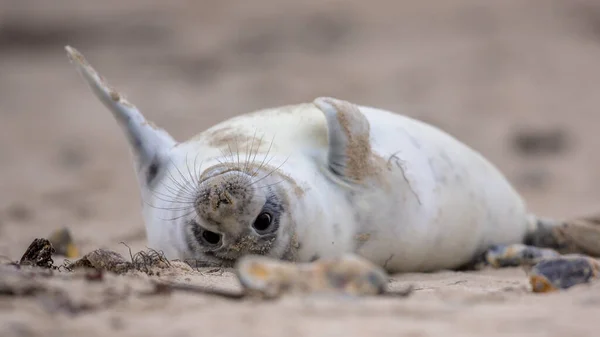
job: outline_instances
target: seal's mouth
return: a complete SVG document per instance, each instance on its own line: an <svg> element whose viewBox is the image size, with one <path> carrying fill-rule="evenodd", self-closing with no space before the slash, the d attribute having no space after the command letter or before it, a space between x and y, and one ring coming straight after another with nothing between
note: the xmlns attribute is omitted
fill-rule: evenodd
<svg viewBox="0 0 600 337"><path fill-rule="evenodd" d="M212 262L207 262L212 266L223 267L227 268L229 267L233 267L235 263L238 259L238 257L224 256L215 252L209 251L211 252L205 252L204 254L205 258L206 258Z"/></svg>
<svg viewBox="0 0 600 337"><path fill-rule="evenodd" d="M266 255L270 252L271 248L276 240L276 235L274 232L273 234L265 235L258 237L254 235L249 235L243 236L235 242L229 245L220 248L216 250L205 251L204 255L211 258L219 259L225 262L234 262L245 255Z"/></svg>
<svg viewBox="0 0 600 337"><path fill-rule="evenodd" d="M193 267L199 268L206 267L229 268L234 267L236 260L223 259L216 257L212 255L205 254L202 258L196 259L198 258L193 258L185 259L184 262L185 262Z"/></svg>

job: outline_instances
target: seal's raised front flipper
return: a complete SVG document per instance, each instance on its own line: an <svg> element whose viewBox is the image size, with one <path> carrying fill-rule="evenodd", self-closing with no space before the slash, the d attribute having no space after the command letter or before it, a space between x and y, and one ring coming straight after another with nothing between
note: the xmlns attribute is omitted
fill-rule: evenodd
<svg viewBox="0 0 600 337"><path fill-rule="evenodd" d="M136 107L130 103L118 92L112 88L108 84L94 69L86 60L82 54L70 46L65 46L71 62L75 64L79 73L86 81L100 101L110 110L126 134L134 155L140 184L150 184L158 174L163 164L168 158L169 151L177 142L165 131L156 127L146 120Z"/></svg>
<svg viewBox="0 0 600 337"><path fill-rule="evenodd" d="M372 173L373 169L372 156L370 142L370 126L368 121L356 105L346 101L328 97L321 97L314 100L314 104L323 112L326 118L328 129L328 138L329 144L328 161L329 169L335 174L347 182L354 183L359 183L364 181L366 177Z"/></svg>

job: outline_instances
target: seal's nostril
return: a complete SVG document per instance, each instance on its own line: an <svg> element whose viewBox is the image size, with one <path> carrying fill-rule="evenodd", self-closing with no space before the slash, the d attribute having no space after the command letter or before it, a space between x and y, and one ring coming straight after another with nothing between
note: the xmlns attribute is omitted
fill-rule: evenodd
<svg viewBox="0 0 600 337"><path fill-rule="evenodd" d="M209 244L213 245L217 245L221 240L221 234L205 230L204 230L202 234L202 238Z"/></svg>

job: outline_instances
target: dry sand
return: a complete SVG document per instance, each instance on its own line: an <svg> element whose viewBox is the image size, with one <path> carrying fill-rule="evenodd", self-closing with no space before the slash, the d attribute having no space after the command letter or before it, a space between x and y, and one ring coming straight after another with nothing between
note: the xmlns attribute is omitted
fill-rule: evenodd
<svg viewBox="0 0 600 337"><path fill-rule="evenodd" d="M112 117L93 97L66 59L63 45L73 44L118 88L150 118L181 140L223 119L260 108L312 100L315 96L330 95L401 112L440 126L483 153L503 170L537 214L563 218L600 212L600 162L597 158L600 94L600 3L594 0L506 1L449 0L445 1L230 1L82 1L2 0L0 8L0 255L17 260L31 241L65 225L71 229L82 252L106 246L126 255L122 240L135 250L144 249L145 241L138 194L126 142ZM599 336L600 286L579 286L563 293L536 295L529 293L524 273L518 268L467 273L447 272L393 276L392 288L414 283L418 290L407 299L289 298L267 303L235 302L199 295L182 294L141 296L147 276L108 276L103 283L55 279L53 284L69 291L68 299L0 297L0 327L2 336L155 336L328 336L332 335L483 336ZM174 269L160 277L230 288L238 287L231 273L215 274ZM531 130L547 131L558 145L544 153L523 154L515 145L516 136ZM68 308L88 307L70 314Z"/></svg>

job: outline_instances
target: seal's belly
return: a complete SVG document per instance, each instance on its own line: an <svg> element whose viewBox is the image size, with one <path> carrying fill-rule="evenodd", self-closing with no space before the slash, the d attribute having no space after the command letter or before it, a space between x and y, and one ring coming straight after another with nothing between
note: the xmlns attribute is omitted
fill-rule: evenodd
<svg viewBox="0 0 600 337"><path fill-rule="evenodd" d="M391 269L413 271L423 271L458 267L467 262L493 244L521 243L527 228L527 214L524 202L498 169L475 151L444 132L427 124L401 116L365 107L363 112L370 119L373 149L383 157L388 159L393 183L410 192L401 199L396 199L386 215L391 221L387 222L382 218L380 222L389 226L388 235L378 237L379 243L364 247L362 253L382 263L386 261Z"/></svg>

